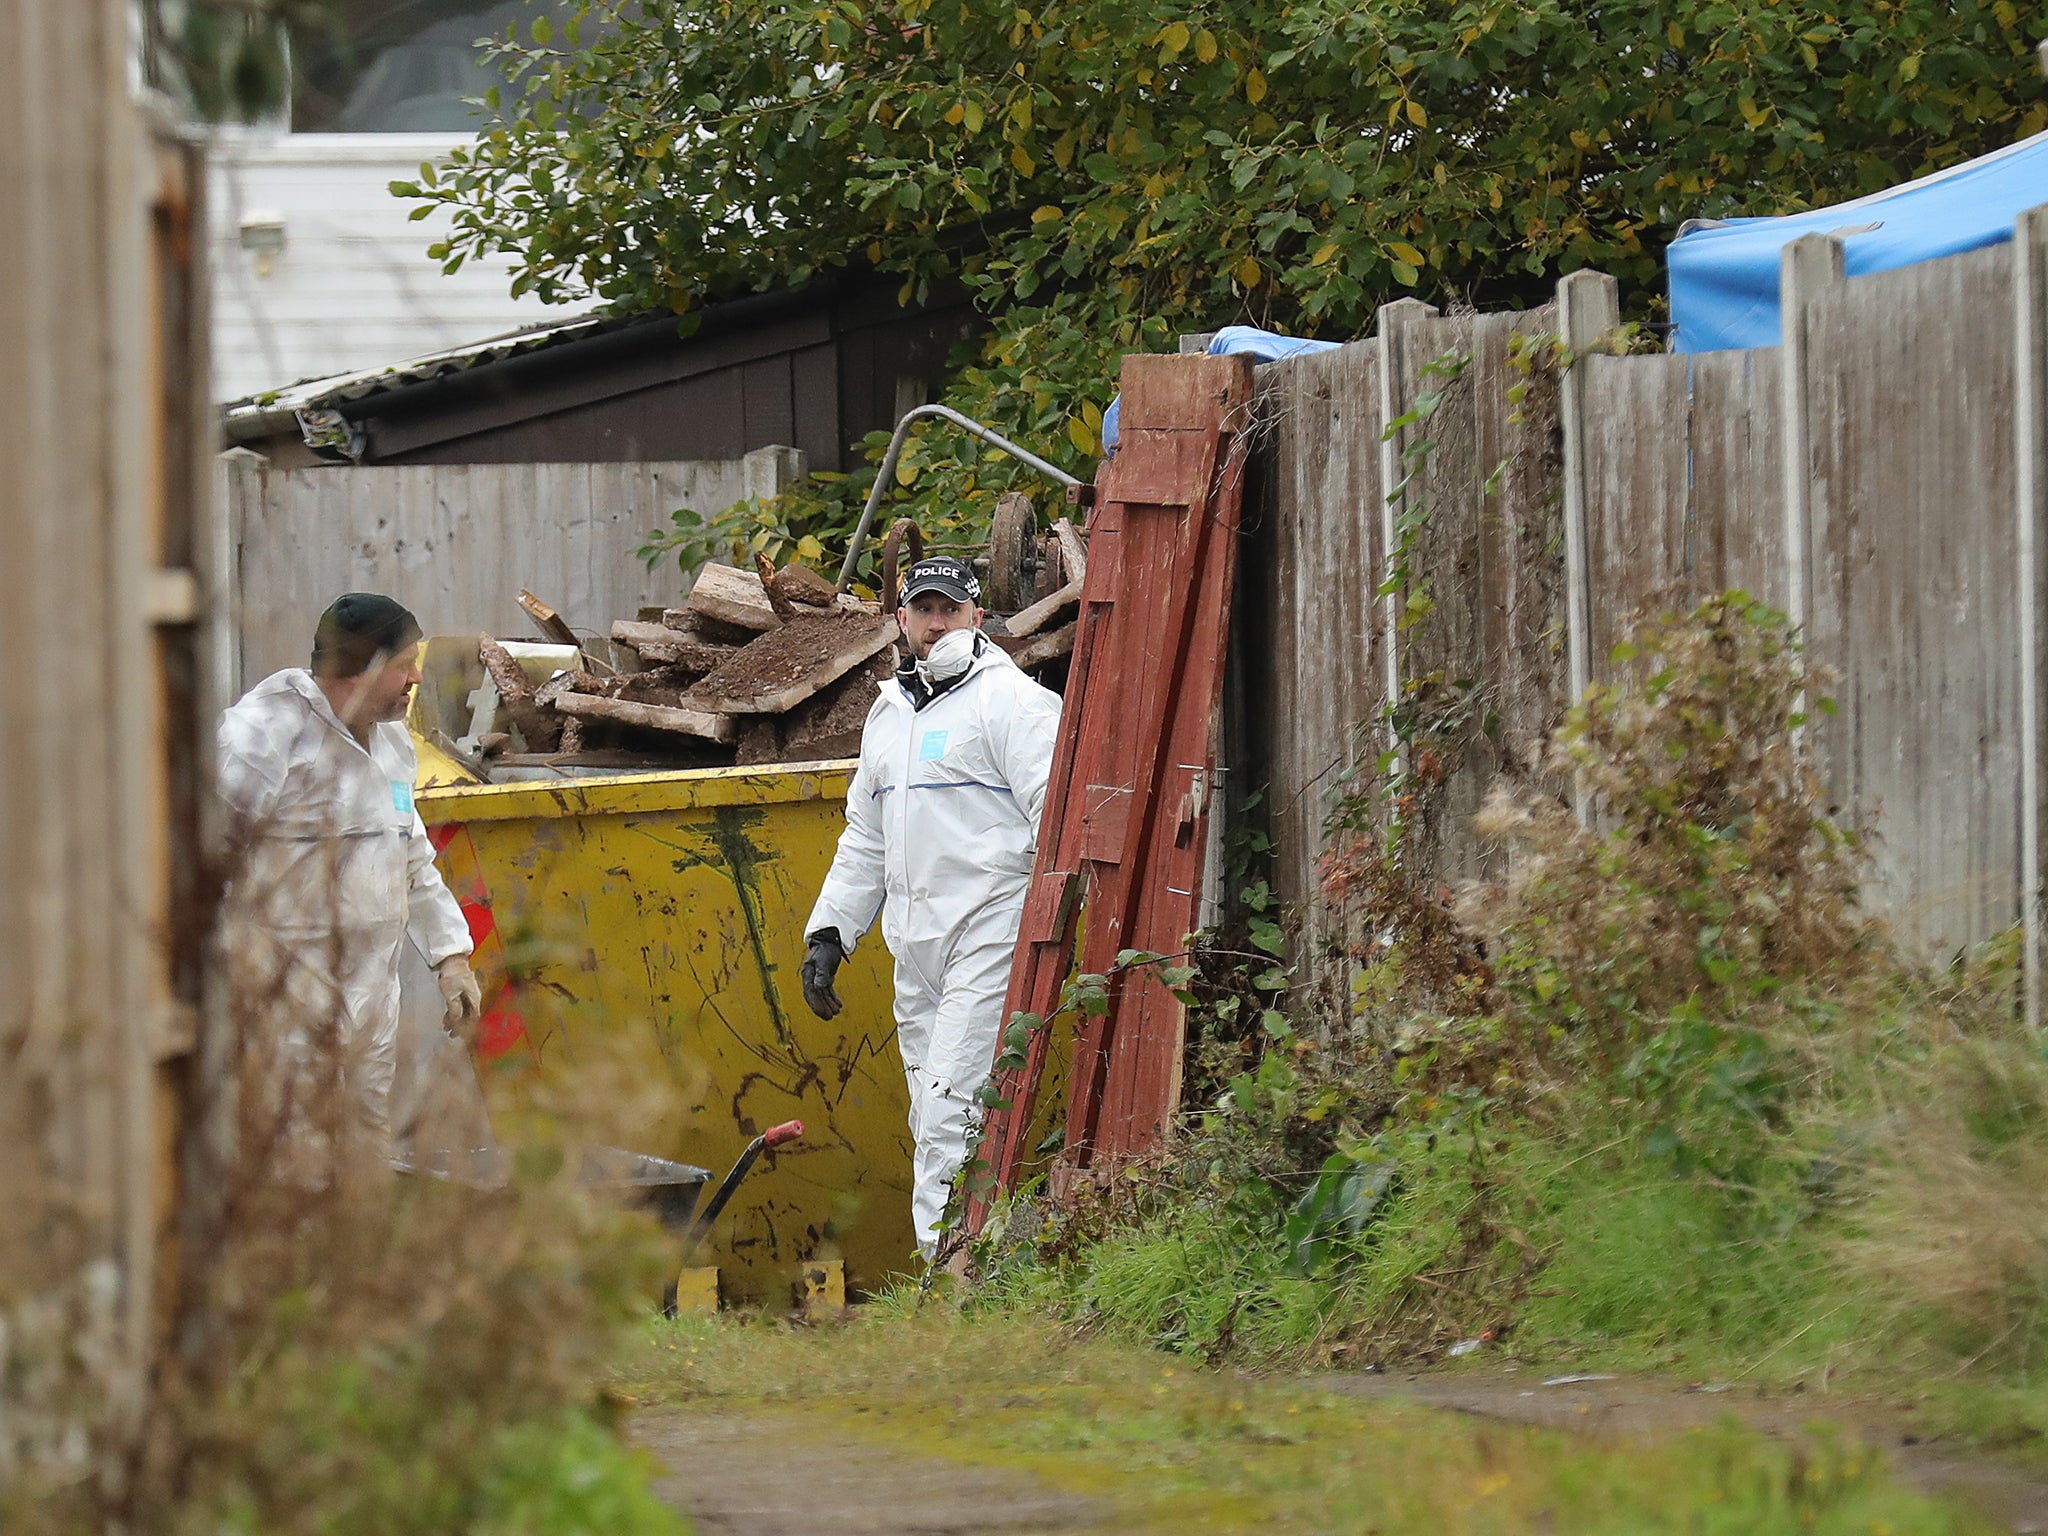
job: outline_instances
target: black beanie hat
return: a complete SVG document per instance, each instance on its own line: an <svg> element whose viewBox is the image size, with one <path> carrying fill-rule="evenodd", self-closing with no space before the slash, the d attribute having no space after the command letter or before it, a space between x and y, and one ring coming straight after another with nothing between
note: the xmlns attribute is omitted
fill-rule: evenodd
<svg viewBox="0 0 2048 1536"><path fill-rule="evenodd" d="M424 637L415 615L390 597L366 593L349 593L337 598L323 614L317 625L310 667L316 676L347 678L363 674L382 658L386 659Z"/></svg>

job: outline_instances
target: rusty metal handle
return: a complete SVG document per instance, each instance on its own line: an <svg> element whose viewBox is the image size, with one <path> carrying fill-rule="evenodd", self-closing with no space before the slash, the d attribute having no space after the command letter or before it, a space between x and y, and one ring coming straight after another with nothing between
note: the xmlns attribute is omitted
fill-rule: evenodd
<svg viewBox="0 0 2048 1536"><path fill-rule="evenodd" d="M693 1219L685 1249L693 1249L706 1234L763 1150L785 1144L801 1137L804 1129L802 1121L789 1121L771 1128L748 1143L707 1204Z"/></svg>
<svg viewBox="0 0 2048 1536"><path fill-rule="evenodd" d="M977 438L1009 454L1066 487L1080 486L1080 480L980 423L940 404L925 404L907 411L896 427L852 538L838 579L837 590L845 591L867 540L880 502L893 482L898 458L910 427L920 418L937 417L958 425Z"/></svg>

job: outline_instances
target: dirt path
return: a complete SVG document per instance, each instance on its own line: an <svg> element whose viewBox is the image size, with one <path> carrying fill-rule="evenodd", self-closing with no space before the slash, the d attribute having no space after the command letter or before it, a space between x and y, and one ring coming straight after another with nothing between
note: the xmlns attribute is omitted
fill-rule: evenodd
<svg viewBox="0 0 2048 1536"><path fill-rule="evenodd" d="M916 1456L829 1436L801 1414L747 1414L657 1409L635 1419L633 1438L673 1471L654 1486L658 1496L689 1514L701 1536L977 1536L981 1533L1045 1533L1049 1536L1080 1536L1101 1530L1109 1513L1092 1501L1062 1492L1027 1474Z"/></svg>
<svg viewBox="0 0 2048 1536"><path fill-rule="evenodd" d="M727 1403L645 1410L634 1419L633 1437L671 1470L655 1491L691 1517L702 1536L899 1536L1095 1535L1115 1528L1108 1502L1068 1492L1022 1471L927 1455L850 1436L845 1413ZM1544 1377L1539 1371L1501 1368L1407 1375L1312 1374L1291 1381L1305 1398L1338 1395L1373 1401L1405 1400L1448 1412L1584 1436L1593 1441L1661 1442L1730 1417L1771 1438L1788 1441L1819 1421L1840 1425L1865 1443L1883 1449L1903 1480L2020 1536L2048 1536L2048 1469L2006 1463L1915 1433L1906 1411L1878 1400L1764 1393L1739 1383L1718 1391L1657 1378Z"/></svg>
<svg viewBox="0 0 2048 1536"><path fill-rule="evenodd" d="M1956 1502L2020 1536L2048 1533L2048 1469L2007 1463L1915 1433L1908 1415L1867 1400L1825 1401L1803 1394L1767 1395L1755 1388L1699 1386L1652 1378L1571 1379L1575 1372L1552 1378L1530 1370L1432 1374L1332 1374L1301 1378L1305 1387L1373 1399L1404 1399L1475 1416L1609 1438L1654 1437L1712 1425L1731 1415L1759 1433L1786 1440L1817 1420L1841 1424L1886 1453L1902 1478L1924 1492Z"/></svg>

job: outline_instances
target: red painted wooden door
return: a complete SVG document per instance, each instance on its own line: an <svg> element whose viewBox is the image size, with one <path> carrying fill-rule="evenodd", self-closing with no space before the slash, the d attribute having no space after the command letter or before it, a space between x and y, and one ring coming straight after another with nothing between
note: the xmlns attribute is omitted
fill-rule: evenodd
<svg viewBox="0 0 2048 1536"><path fill-rule="evenodd" d="M1079 627L1034 874L1014 962L1006 1013L1053 1014L1068 971L1080 901L1089 907L1080 969L1109 974L1126 949L1176 956L1199 920L1217 717L1221 699L1251 397L1251 363L1238 357L1135 356L1123 362L1120 451L1100 471ZM1157 1140L1178 1104L1184 1027L1181 1007L1151 965L1113 973L1107 1013L1081 1021L1069 1089L1065 1148L1056 1182L1143 1150ZM1046 1048L1043 1031L1033 1041L1025 1067L998 1084L1008 1107L990 1111L980 1154L998 1187L1009 1188L1023 1159Z"/></svg>

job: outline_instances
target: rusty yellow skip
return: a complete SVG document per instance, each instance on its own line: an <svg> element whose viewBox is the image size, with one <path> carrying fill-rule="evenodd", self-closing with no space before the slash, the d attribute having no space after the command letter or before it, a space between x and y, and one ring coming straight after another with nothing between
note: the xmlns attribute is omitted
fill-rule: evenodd
<svg viewBox="0 0 2048 1536"><path fill-rule="evenodd" d="M563 1093L599 1115L592 1132L616 1144L716 1170L730 1164L750 1137L780 1121L800 1118L808 1129L800 1145L764 1156L708 1238L728 1298L785 1300L804 1267L843 1258L847 1285L866 1292L913 1265L906 1096L890 1005L888 956L876 937L861 945L837 978L847 1008L827 1024L801 1002L802 925L834 852L851 763L711 769L525 784L422 787L416 800L474 932L487 1009L480 1040L493 1116L502 1129Z"/></svg>

